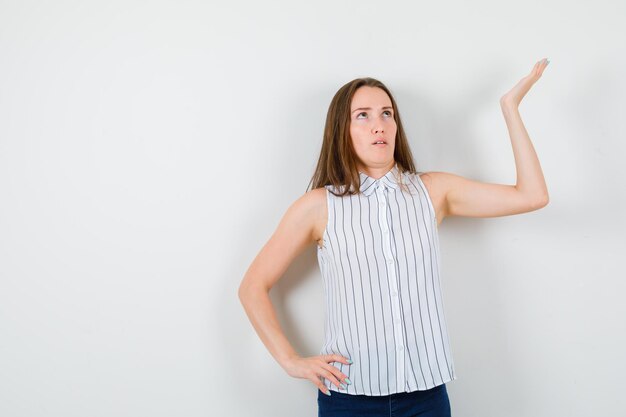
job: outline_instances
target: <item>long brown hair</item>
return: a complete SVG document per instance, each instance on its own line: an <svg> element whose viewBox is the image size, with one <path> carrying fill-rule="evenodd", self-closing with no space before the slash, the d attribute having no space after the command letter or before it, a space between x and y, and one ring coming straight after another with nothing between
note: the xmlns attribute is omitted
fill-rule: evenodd
<svg viewBox="0 0 626 417"><path fill-rule="evenodd" d="M368 77L354 79L340 88L332 99L327 114L322 147L315 172L309 184L313 189L332 184L336 189L344 188L339 194L332 193L341 196L360 193L360 178L357 163L358 158L354 149L350 134L350 110L353 97L357 89L363 86L376 87L385 91L392 103L394 119L397 126L397 131L395 140L394 159L400 172L416 173L412 155L395 100L387 87L377 79Z"/></svg>

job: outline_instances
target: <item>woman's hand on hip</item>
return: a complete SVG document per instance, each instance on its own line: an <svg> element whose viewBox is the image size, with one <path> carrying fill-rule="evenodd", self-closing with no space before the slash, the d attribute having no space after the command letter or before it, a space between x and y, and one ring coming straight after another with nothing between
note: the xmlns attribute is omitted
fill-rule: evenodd
<svg viewBox="0 0 626 417"><path fill-rule="evenodd" d="M338 387L343 383L351 383L345 374L336 367L328 363L339 362L348 365L352 363L349 359L337 354L327 354L308 357L294 357L286 361L283 366L286 371L290 376L298 378L308 379L312 382L323 392L327 395L329 390L322 382L321 378L325 378L329 380Z"/></svg>

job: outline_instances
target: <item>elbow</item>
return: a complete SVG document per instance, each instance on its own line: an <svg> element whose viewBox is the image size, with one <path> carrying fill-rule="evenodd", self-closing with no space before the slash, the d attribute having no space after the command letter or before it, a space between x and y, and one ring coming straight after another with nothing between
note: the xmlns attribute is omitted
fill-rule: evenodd
<svg viewBox="0 0 626 417"><path fill-rule="evenodd" d="M248 311L251 300L251 293L248 288L244 286L240 286L238 292L238 299L241 305L245 311Z"/></svg>
<svg viewBox="0 0 626 417"><path fill-rule="evenodd" d="M532 206L532 210L537 210L542 208L546 206L549 202L549 198L548 194L545 194L537 198L533 199Z"/></svg>
<svg viewBox="0 0 626 417"><path fill-rule="evenodd" d="M255 285L250 284L249 282L244 279L240 285L238 289L238 298L243 305L244 305L251 296L253 297L260 292L270 292L262 288Z"/></svg>
<svg viewBox="0 0 626 417"><path fill-rule="evenodd" d="M238 290L238 298L243 305L250 291L248 285L245 284L245 282L242 282L239 287Z"/></svg>

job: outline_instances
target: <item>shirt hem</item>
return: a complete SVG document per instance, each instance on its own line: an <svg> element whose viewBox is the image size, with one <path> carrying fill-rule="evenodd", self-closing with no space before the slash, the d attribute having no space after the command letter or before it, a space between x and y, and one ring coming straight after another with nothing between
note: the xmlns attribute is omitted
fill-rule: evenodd
<svg viewBox="0 0 626 417"><path fill-rule="evenodd" d="M378 396L387 396L395 394L411 393L411 392L428 390L444 384L458 379L456 375L454 375L450 378L444 379L442 383L433 385L426 388L422 390L418 389L415 389L407 391L401 391L387 392L389 393L384 392L379 394L377 393L367 393L362 390L357 391L356 393L352 392L346 392L338 390L336 386L332 385L330 387L326 387L331 391L337 392L341 394L352 395Z"/></svg>

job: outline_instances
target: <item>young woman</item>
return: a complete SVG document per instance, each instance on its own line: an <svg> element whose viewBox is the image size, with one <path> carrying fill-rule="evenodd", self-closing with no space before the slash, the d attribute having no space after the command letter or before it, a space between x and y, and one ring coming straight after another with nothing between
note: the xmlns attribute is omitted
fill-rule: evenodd
<svg viewBox="0 0 626 417"><path fill-rule="evenodd" d="M289 207L274 233L251 264L239 287L239 297L258 335L276 360L290 376L308 379L319 388L317 401L319 416L451 416L445 383L456 379L444 313L440 281L438 226L446 216L493 217L529 212L544 207L548 202L548 193L539 162L518 110L521 100L540 77L549 61L545 59L536 63L531 72L499 100L510 135L516 165L517 181L515 185L483 183L445 172L417 172L396 103L387 86L372 78L355 79L342 87L333 98L328 111L321 154L312 181L313 187ZM270 288L279 280L295 257L311 244L315 243L326 294L325 342L319 356L302 357L293 349L281 329L269 297Z"/></svg>

